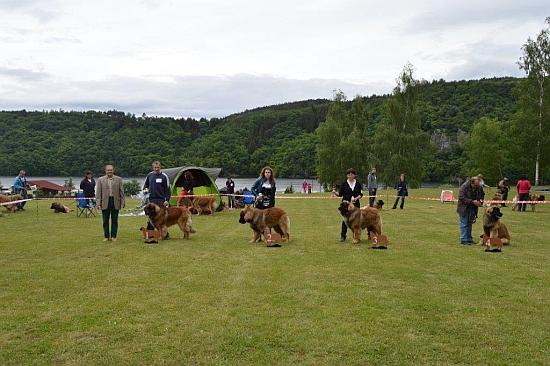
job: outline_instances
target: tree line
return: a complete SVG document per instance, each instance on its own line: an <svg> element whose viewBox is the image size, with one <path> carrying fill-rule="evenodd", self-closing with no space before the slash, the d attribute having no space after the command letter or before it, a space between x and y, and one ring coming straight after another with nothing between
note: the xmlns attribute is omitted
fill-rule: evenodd
<svg viewBox="0 0 550 366"><path fill-rule="evenodd" d="M386 126L396 118L391 111L394 95L358 97L348 101L343 93L337 93L334 100L323 99L302 101L254 109L222 118L203 119L138 116L120 111L0 111L0 175L15 176L21 168L36 176L78 176L88 169L101 173L106 164L114 164L118 173L127 177L147 174L152 160L160 160L165 167L197 165L222 168L224 174L246 177L256 176L264 165L271 165L279 177L308 178L317 176L320 156L316 155L319 142L318 127L332 118L349 125L358 123L362 126L355 135L350 135L348 144L360 146L366 153L371 145L383 148L381 141L371 140L378 126ZM429 158L422 160L422 174L417 180L425 182L451 182L458 176L466 174L462 169L468 158L464 148L475 124L483 118L507 124L517 116L521 92L520 84L526 79L510 78L493 78L470 81L422 81L418 83L417 111L419 126L432 142ZM377 165L386 164L385 158L381 156L377 161L361 159ZM350 156L346 163L360 167ZM510 170L510 174L522 171L517 167ZM388 138L392 136L391 131L387 131ZM338 174L346 168L339 167ZM329 117L329 108L334 111Z"/></svg>

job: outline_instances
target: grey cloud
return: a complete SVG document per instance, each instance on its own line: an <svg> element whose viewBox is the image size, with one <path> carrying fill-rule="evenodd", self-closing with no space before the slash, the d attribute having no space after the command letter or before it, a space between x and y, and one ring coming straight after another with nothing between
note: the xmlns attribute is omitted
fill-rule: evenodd
<svg viewBox="0 0 550 366"><path fill-rule="evenodd" d="M47 79L51 77L51 75L47 73L34 71L33 70L17 68L9 68L0 66L0 77L3 77L7 79L12 79L17 82L26 83L32 83L42 81Z"/></svg>
<svg viewBox="0 0 550 366"><path fill-rule="evenodd" d="M151 80L143 78L115 77L100 81L75 81L65 84L53 82L49 83L35 81L30 88L19 89L17 99L11 99L9 92L0 90L0 94L4 94L1 109L54 110L107 110L114 109L138 115L142 114L163 116L204 118L222 117L249 109L270 105L309 99L331 98L333 90L340 89L350 97L357 95L386 94L391 92L392 86L384 83L362 84L353 84L336 80L323 79L295 80L275 77L267 75L254 75L241 74L226 77L198 76L173 77L171 82Z"/></svg>
<svg viewBox="0 0 550 366"><path fill-rule="evenodd" d="M436 33L448 28L455 28L468 25L493 23L497 22L502 24L507 27L512 27L529 21L540 22L542 27L545 18L550 15L550 11L547 0L533 0L528 2L520 1L500 1L496 2L480 1L438 2L433 5L431 10L409 20L403 27L404 33Z"/></svg>

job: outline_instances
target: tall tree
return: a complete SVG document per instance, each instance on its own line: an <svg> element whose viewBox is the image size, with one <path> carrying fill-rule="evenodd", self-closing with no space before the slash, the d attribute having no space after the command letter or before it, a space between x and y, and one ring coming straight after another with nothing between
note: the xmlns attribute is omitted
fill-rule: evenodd
<svg viewBox="0 0 550 366"><path fill-rule="evenodd" d="M505 159L505 150L501 146L506 146L503 142L502 124L495 119L484 117L477 121L473 126L469 136L465 144L465 152L468 158L463 168L463 172L465 176L473 176L482 173L484 177L484 181L490 185L495 185L504 175L502 171Z"/></svg>
<svg viewBox="0 0 550 366"><path fill-rule="evenodd" d="M362 96L356 96L349 110L346 96L341 90L334 94L333 100L330 104L326 120L318 127L317 132L319 140L317 147L317 158L318 162L317 169L318 179L327 189L344 179L346 168L354 168L358 173L366 177L369 159L369 109L364 105Z"/></svg>
<svg viewBox="0 0 550 366"><path fill-rule="evenodd" d="M535 185L540 185L541 183L539 172L543 145L548 143L549 130L548 126L550 123L549 117L550 117L547 99L545 95L549 87L550 67L550 17L547 17L545 21L549 27L541 31L535 40L528 38L527 42L522 46L523 54L518 63L519 67L525 71L527 75L526 83L532 83L536 85L535 91L532 96L537 102L538 109L536 133L534 137L535 145Z"/></svg>
<svg viewBox="0 0 550 366"><path fill-rule="evenodd" d="M423 165L422 157L430 145L429 136L420 129L420 117L418 107L418 91L420 83L413 76L414 70L411 64L407 63L397 80L397 85L393 91L393 95L387 104L389 110L390 120L378 126L375 137L374 150L379 162L377 169L378 178L387 185L393 185L400 173L404 173L412 187L417 187L421 184Z"/></svg>

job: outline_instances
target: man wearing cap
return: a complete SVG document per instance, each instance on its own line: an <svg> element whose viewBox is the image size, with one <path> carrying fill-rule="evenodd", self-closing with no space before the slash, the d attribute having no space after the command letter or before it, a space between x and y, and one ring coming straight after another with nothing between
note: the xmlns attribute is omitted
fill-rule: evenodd
<svg viewBox="0 0 550 366"><path fill-rule="evenodd" d="M507 200L510 187L509 178L505 177L499 182L498 186L498 190L499 192L502 196L502 200L505 201ZM506 207L506 204L503 202L500 207Z"/></svg>

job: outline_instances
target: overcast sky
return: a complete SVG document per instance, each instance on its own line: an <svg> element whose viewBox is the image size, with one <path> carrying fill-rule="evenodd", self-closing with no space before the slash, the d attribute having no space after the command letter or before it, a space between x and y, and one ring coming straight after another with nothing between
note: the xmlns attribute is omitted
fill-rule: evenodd
<svg viewBox="0 0 550 366"><path fill-rule="evenodd" d="M546 0L416 0L343 0L287 1L204 0L196 1L172 0L0 0L0 110L117 110L138 115L208 118L219 117L262 106L315 98L332 98L334 90L341 90L351 99L354 95L390 94L405 63L413 64L416 79L462 80L506 76L525 76L516 63L522 54L521 47L529 37L535 38L546 25L543 20L550 15L550 3Z"/></svg>

